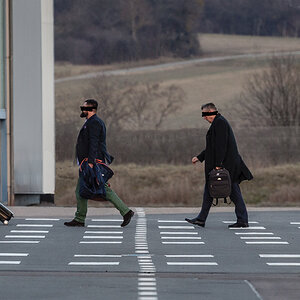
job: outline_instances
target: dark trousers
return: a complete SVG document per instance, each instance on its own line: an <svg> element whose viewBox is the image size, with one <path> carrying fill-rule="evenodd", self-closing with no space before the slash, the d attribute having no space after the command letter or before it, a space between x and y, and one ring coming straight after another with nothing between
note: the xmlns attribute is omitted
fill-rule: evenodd
<svg viewBox="0 0 300 300"><path fill-rule="evenodd" d="M248 223L248 216L246 206L243 199L240 189L239 185L237 183L233 183L231 192L230 197L231 201L234 203L235 207L235 213L237 218L237 222ZM207 184L205 184L203 196L202 208L197 218L198 219L205 222L213 202L213 198L211 197L210 197L208 189Z"/></svg>

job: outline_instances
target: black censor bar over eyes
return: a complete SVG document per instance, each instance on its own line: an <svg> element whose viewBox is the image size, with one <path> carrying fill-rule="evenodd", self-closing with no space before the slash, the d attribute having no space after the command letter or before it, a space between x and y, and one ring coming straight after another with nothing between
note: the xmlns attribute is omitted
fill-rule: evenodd
<svg viewBox="0 0 300 300"><path fill-rule="evenodd" d="M84 106L80 106L81 111L93 111L91 110L96 109L96 107Z"/></svg>
<svg viewBox="0 0 300 300"><path fill-rule="evenodd" d="M202 117L216 115L218 114L218 111L215 111L211 112L202 112Z"/></svg>

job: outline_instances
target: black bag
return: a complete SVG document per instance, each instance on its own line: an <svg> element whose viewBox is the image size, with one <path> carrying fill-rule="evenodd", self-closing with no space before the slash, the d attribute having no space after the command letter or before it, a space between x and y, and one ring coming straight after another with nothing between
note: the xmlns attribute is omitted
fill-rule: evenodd
<svg viewBox="0 0 300 300"><path fill-rule="evenodd" d="M9 221L13 216L13 212L10 210L5 206L1 203L0 204L0 221L6 225L7 225Z"/></svg>
<svg viewBox="0 0 300 300"><path fill-rule="evenodd" d="M224 198L224 203L227 203L226 197L230 196L231 192L231 180L230 176L229 171L224 168L220 169L213 169L213 170L209 172L208 185L208 187L209 193L212 198L216 198L216 204L212 204L217 206L218 202L218 198Z"/></svg>

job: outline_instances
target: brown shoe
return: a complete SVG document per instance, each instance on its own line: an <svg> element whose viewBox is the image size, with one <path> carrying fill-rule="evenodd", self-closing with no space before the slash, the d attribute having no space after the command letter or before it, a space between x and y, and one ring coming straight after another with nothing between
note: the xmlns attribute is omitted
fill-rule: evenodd
<svg viewBox="0 0 300 300"><path fill-rule="evenodd" d="M124 218L122 225L121 223L121 227L124 227L130 223L132 216L133 218L134 212L131 210L123 216L123 220Z"/></svg>
<svg viewBox="0 0 300 300"><path fill-rule="evenodd" d="M74 219L73 220L69 222L65 222L64 225L70 227L84 227L85 225L84 223L77 221Z"/></svg>

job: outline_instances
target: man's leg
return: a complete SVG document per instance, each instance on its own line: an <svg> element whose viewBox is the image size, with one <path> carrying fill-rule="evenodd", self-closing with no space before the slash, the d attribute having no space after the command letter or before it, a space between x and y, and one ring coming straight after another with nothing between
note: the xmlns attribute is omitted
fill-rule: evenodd
<svg viewBox="0 0 300 300"><path fill-rule="evenodd" d="M241 193L239 185L237 183L233 183L232 185L232 189L230 197L231 201L235 204L235 213L237 218L237 222L239 223L243 223L247 224L248 222L248 216L246 206Z"/></svg>
<svg viewBox="0 0 300 300"><path fill-rule="evenodd" d="M186 221L192 224L197 225L203 227L205 227L205 222L207 218L210 208L212 204L213 200L210 196L208 190L206 183L204 187L203 198L202 207L200 212L198 216L196 218L192 219L185 218Z"/></svg>
<svg viewBox="0 0 300 300"><path fill-rule="evenodd" d="M105 187L106 195L106 199L111 202L120 213L123 217L127 214L130 210L127 206L118 196L106 183Z"/></svg>
<svg viewBox="0 0 300 300"><path fill-rule="evenodd" d="M205 222L209 213L209 211L213 202L213 198L211 197L210 197L207 185L206 183L204 187L203 198L202 207L200 212L198 216L197 217L198 220Z"/></svg>
<svg viewBox="0 0 300 300"><path fill-rule="evenodd" d="M80 187L79 182L79 178L78 180L75 193L76 194L77 204L77 210L75 214L75 220L79 222L84 223L86 218L88 205L88 199L82 198L79 193L79 189Z"/></svg>

